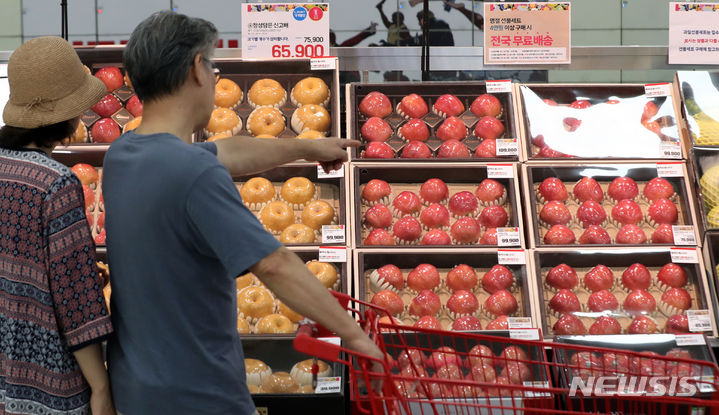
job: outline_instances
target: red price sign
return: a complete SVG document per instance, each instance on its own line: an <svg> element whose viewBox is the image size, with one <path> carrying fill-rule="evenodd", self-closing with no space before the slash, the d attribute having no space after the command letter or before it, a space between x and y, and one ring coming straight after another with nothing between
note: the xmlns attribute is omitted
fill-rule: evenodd
<svg viewBox="0 0 719 415"><path fill-rule="evenodd" d="M306 45L298 44L293 46L288 44L274 44L271 48L273 58L312 58L325 56L325 47L321 44L304 44Z"/></svg>

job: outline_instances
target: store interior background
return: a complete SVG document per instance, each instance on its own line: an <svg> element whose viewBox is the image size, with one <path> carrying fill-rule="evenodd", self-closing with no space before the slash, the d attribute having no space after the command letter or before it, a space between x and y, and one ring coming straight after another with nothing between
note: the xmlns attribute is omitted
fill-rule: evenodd
<svg viewBox="0 0 719 415"><path fill-rule="evenodd" d="M246 1L231 0L68 0L69 29L70 41L113 41L118 43L129 38L130 33L137 23L154 11L170 8L182 13L208 19L215 23L226 46L229 39L241 42L241 10ZM666 46L668 41L668 0L572 0L572 46L595 46L610 47L635 45L644 46ZM29 38L46 35L60 35L60 1L36 0L0 0L0 51L12 51ZM386 38L386 31L376 8L377 0L331 0L331 28L336 34L339 43L368 27L371 22L378 22L377 33L356 46L365 47ZM625 69L595 70L573 70L551 69L536 79L518 78L523 81L572 82L632 82L671 81L676 69L642 69L637 70ZM482 33L456 10L445 11L441 0L430 0L430 8L436 17L447 22L452 29L456 46L483 46ZM407 0L386 0L383 9L388 17L395 11L401 11L412 36L421 30L415 14L421 10L421 4L411 8ZM455 0L480 13L484 6L481 1ZM367 80L380 83L383 79L382 72L369 72ZM409 80L420 80L420 71L404 71Z"/></svg>

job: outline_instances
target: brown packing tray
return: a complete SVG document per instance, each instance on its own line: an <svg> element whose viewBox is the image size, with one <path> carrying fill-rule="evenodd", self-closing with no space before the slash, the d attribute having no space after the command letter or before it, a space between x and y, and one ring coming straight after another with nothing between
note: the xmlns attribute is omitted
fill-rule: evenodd
<svg viewBox="0 0 719 415"><path fill-rule="evenodd" d="M390 249L362 249L354 251L355 295L358 299L369 302L376 293L370 286L369 277L370 273L383 265L394 264L401 269L406 283L408 273L417 266L423 263L434 265L439 271L441 282L440 288L436 291L441 300L443 307L440 313L439 319L444 329L451 330L452 320L445 306L451 293L445 286L447 272L457 265L466 264L472 267L478 275L479 281L473 292L478 298L480 310L476 316L484 328L493 319L482 311L482 304L491 295L481 288L481 277L493 266L498 264L496 249L455 249L449 252L443 250L418 248L411 251ZM517 299L519 310L513 317L532 317L532 292L531 283L526 279L529 274L527 265L503 265L512 271L515 278L515 284L510 291ZM403 324L412 324L417 321L417 317L410 315L407 308L415 295L406 286L399 294L405 305L405 310L399 319ZM534 328L537 320L532 319Z"/></svg>
<svg viewBox="0 0 719 415"><path fill-rule="evenodd" d="M364 142L362 146L351 149L351 158L355 161L383 162L392 161L398 162L437 161L437 162L478 160L487 161L519 161L519 156L498 157L494 158L440 159L436 158L436 151L443 142L435 136L436 130L444 119L432 112L432 106L435 99L444 94L453 94L461 100L465 107L465 112L460 117L468 128L468 136L462 141L473 155L481 140L474 136L473 129L478 119L469 109L474 99L487 92L484 80L473 82L424 82L356 83L348 84L346 88L347 114L347 137ZM366 145L360 134L361 127L368 118L359 111L359 105L364 96L373 91L383 92L389 99L393 109L393 113L384 119L392 126L393 134L387 142L396 152L396 159L362 159L361 155ZM396 107L403 97L412 93L416 93L425 99L430 112L423 118L430 130L430 138L425 142L434 155L429 159L399 159L402 148L407 144L397 134L398 128L407 121L396 112ZM518 122L514 108L515 104L514 93L492 93L502 104L503 112L498 119L504 124L505 132L501 138L519 138Z"/></svg>
<svg viewBox="0 0 719 415"><path fill-rule="evenodd" d="M419 190L422 183L431 178L439 178L446 182L449 189L449 196L459 191L467 190L473 193L481 181L487 178L487 163L466 163L450 165L434 163L402 164L390 164L386 163L364 164L358 165L353 165L350 180L350 184L352 188L352 228L353 234L352 239L355 247L372 247L364 245L364 239L370 230L363 227L363 214L368 207L361 199L361 192L362 186L372 179L380 179L386 181L393 187L388 206L391 210L392 198L398 195L401 191L410 190L419 195ZM495 179L505 187L507 193L506 202L502 205L509 215L509 227L518 227L520 235L520 245L524 246L523 224L520 206L521 205L516 165L513 165L515 179ZM412 245L396 245L397 248L420 246L418 242ZM471 245L442 245L455 247L482 246L478 244ZM450 218L450 225L455 222L456 218ZM428 231L422 230L422 236ZM393 224L398 220L394 217ZM448 228L446 233L451 234ZM484 232L482 228L480 235Z"/></svg>
<svg viewBox="0 0 719 415"><path fill-rule="evenodd" d="M536 284L536 318L541 321L541 325L544 335L549 338L554 336L552 328L558 319L550 311L548 303L556 291L544 283L547 272L559 264L567 264L576 271L579 279L579 286L572 290L578 297L583 307L580 318L584 324L588 335L590 326L601 314L594 314L586 308L586 302L591 292L581 286L585 274L595 266L601 264L610 268L615 277L615 284L611 291L617 299L620 308L611 315L619 322L624 333L633 319L622 311L622 303L628 294L621 286L621 276L625 269L635 263L640 263L648 268L652 277L652 284L648 290L654 297L657 305L656 311L648 315L656 320L658 328L663 331L667 317L660 309L661 296L664 291L656 283L657 272L666 264L672 262L669 248L601 249L583 249L579 250L542 248L534 250L531 259L533 277ZM711 334L716 335L716 321L714 317L714 306L704 275L704 267L701 261L697 264L678 264L687 272L688 282L684 288L689 292L692 298L692 309L709 309L715 329Z"/></svg>
<svg viewBox="0 0 719 415"><path fill-rule="evenodd" d="M338 220L337 224L345 225L346 238L350 237L347 228L347 208L346 203L347 197L344 177L338 178L324 178L318 179L317 174L317 165L304 163L292 163L269 170L259 174L232 177L239 189L241 184L253 177L262 177L267 179L274 184L277 192L275 200L279 200L279 191L283 183L290 178L298 176L304 177L313 182L320 193L318 200L329 201L335 210L335 215ZM305 246L338 245L336 244L321 244L321 235L316 235L317 239L315 243L311 244L296 244L295 246ZM300 216L303 209L295 209L295 223L301 223ZM252 212L258 215L260 210L256 209ZM342 243L339 245L347 245L347 243Z"/></svg>
<svg viewBox="0 0 719 415"><path fill-rule="evenodd" d="M652 204L643 198L642 193L645 184L657 175L656 163L639 162L589 163L566 162L562 163L531 162L523 167L523 189L527 197L526 214L532 226L528 230L531 247L569 246L567 245L546 245L542 239L549 228L539 223L539 213L544 204L538 199L537 189L543 180L549 177L556 177L564 182L569 198L565 203L572 214L572 221L568 226L574 231L577 241L572 246L578 247L623 246L658 246L671 244L651 244L651 234L657 226L651 226L647 218L647 208ZM613 178L624 176L634 179L640 191L636 201L641 207L644 218L639 224L647 238L647 245L628 245L616 244L614 239L619 228L611 223L611 210L615 203L608 198L607 189ZM584 230L576 219L575 213L580 204L572 198L572 187L584 176L591 176L599 183L604 192L603 206L607 215L607 221L604 227L609 234L612 241L611 245L579 245L578 240ZM691 188L687 176L686 166L682 166L683 177L665 177L673 185L676 194L673 200L677 206L679 217L677 225L693 225L697 245L702 244L696 226L695 211Z"/></svg>
<svg viewBox="0 0 719 415"><path fill-rule="evenodd" d="M349 252L348 255L348 262L342 263L330 263L337 268L339 278L336 291L344 293L349 293L349 282L351 266ZM304 263L314 260L318 260L319 256L319 251L317 247L312 247L288 246L288 249L297 254ZM290 334L256 334L252 333L255 325L251 322L249 322L251 334L243 334L242 337L264 337L276 339L289 338L294 338L295 334L294 332ZM272 293L271 293L276 302L275 306L274 313L278 313L277 297ZM295 330L298 324L294 324Z"/></svg>
<svg viewBox="0 0 719 415"><path fill-rule="evenodd" d="M533 138L543 134L545 143L555 150L584 159L664 159L659 150L661 143L680 142L679 125L679 108L677 102L671 97L646 98L644 84L522 84L517 87L517 109L521 136L527 160L545 160L553 158L539 156L540 147L532 143ZM652 100L658 106L659 113L649 121L656 121L661 129L661 134L654 134L640 123L645 102ZM587 99L593 104L590 108L573 110L567 106L577 99ZM563 122L568 118L575 118L583 122L571 133ZM552 99L560 105L556 106L546 105L541 99ZM618 104L604 104L608 99L619 100ZM537 131L532 130L533 119L535 124ZM650 152L648 145L657 149ZM607 121L595 118L605 117Z"/></svg>

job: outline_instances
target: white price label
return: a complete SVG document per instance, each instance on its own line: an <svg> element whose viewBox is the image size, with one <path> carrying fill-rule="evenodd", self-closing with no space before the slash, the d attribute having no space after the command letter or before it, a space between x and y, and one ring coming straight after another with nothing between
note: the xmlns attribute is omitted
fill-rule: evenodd
<svg viewBox="0 0 719 415"><path fill-rule="evenodd" d="M661 158L674 159L682 159L682 153L680 143L676 142L668 143L665 142L660 145Z"/></svg>
<svg viewBox="0 0 719 415"><path fill-rule="evenodd" d="M340 168L340 169L329 171L331 172L325 172L325 171L321 165L317 165L317 175L318 179L327 178L340 178L344 177L345 170L344 169L344 163Z"/></svg>
<svg viewBox="0 0 719 415"><path fill-rule="evenodd" d="M677 346L684 346L705 345L705 341L704 336L700 334L676 334L675 339Z"/></svg>
<svg viewBox="0 0 719 415"><path fill-rule="evenodd" d="M498 246L521 246L521 240L519 230L519 228L515 227L503 227L501 228L497 228L497 232Z"/></svg>
<svg viewBox="0 0 719 415"><path fill-rule="evenodd" d="M524 381L522 385L527 386L541 388L549 388L550 386L548 381ZM525 391L523 395L527 398L532 398L547 397L551 396L550 394L545 392L529 391Z"/></svg>
<svg viewBox="0 0 719 415"><path fill-rule="evenodd" d="M321 58L311 58L310 63L311 70L332 70L336 69L336 57L323 57Z"/></svg>
<svg viewBox="0 0 719 415"><path fill-rule="evenodd" d="M509 329L532 329L532 322L530 317L507 317Z"/></svg>
<svg viewBox="0 0 719 415"><path fill-rule="evenodd" d="M514 178L514 173L513 166L510 162L505 164L487 164L487 178Z"/></svg>
<svg viewBox="0 0 719 415"><path fill-rule="evenodd" d="M533 329L510 329L509 334L511 339L530 340L539 340L539 333L538 329Z"/></svg>
<svg viewBox="0 0 719 415"><path fill-rule="evenodd" d="M517 139L516 138L512 139L496 139L496 156L517 156L519 152L519 148Z"/></svg>
<svg viewBox="0 0 719 415"><path fill-rule="evenodd" d="M512 93L512 80L486 80L486 87L487 93Z"/></svg>
<svg viewBox="0 0 719 415"><path fill-rule="evenodd" d="M672 228L673 236L675 245L688 245L693 246L697 245L696 238L693 226L689 225L673 225Z"/></svg>
<svg viewBox="0 0 719 415"><path fill-rule="evenodd" d="M344 247L320 247L319 250L318 260L322 262L347 262L347 249Z"/></svg>
<svg viewBox="0 0 719 415"><path fill-rule="evenodd" d="M322 243L345 243L345 230L344 225L322 225Z"/></svg>
<svg viewBox="0 0 719 415"><path fill-rule="evenodd" d="M714 383L715 385L714 376L708 375L698 377L692 377L697 380L697 387L701 393L712 393L717 390L713 387ZM693 411L692 414L704 414L704 412Z"/></svg>
<svg viewBox="0 0 719 415"><path fill-rule="evenodd" d="M682 162L664 162L656 164L657 173L658 177L684 177L682 165L683 166Z"/></svg>
<svg viewBox="0 0 719 415"><path fill-rule="evenodd" d="M242 26L241 35L243 58L309 58L328 57L330 48L329 39L329 3L302 4L298 3L250 3L242 6L241 17Z"/></svg>
<svg viewBox="0 0 719 415"><path fill-rule="evenodd" d="M318 377L316 386L315 393L319 394L340 393L342 390L342 384L341 377Z"/></svg>
<svg viewBox="0 0 719 415"><path fill-rule="evenodd" d="M672 95L672 83L654 83L652 84L645 84L645 97L663 97Z"/></svg>
<svg viewBox="0 0 719 415"><path fill-rule="evenodd" d="M696 249L692 248L671 248L670 251L672 262L677 263L699 263L698 255Z"/></svg>
<svg viewBox="0 0 719 415"><path fill-rule="evenodd" d="M334 345L339 346L341 345L341 341L340 337L318 337L318 340L325 341L323 342L329 343Z"/></svg>
<svg viewBox="0 0 719 415"><path fill-rule="evenodd" d="M692 332L698 332L713 331L713 325L710 314L708 310L686 310L689 326L689 330Z"/></svg>
<svg viewBox="0 0 719 415"><path fill-rule="evenodd" d="M522 265L526 264L525 250L521 249L498 249L497 253L498 257L498 263L505 265Z"/></svg>

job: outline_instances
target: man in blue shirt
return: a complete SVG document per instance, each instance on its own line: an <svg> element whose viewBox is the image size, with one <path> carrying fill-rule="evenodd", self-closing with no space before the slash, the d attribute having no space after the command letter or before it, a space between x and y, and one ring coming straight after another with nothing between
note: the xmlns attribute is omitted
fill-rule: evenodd
<svg viewBox="0 0 719 415"><path fill-rule="evenodd" d="M152 15L136 27L124 52L124 64L139 98L144 101L143 122L137 129L118 138L109 149L104 162L103 181L109 263L112 269L112 317L116 334L108 345L108 360L115 405L124 415L161 414L252 414L255 410L245 383L244 357L236 325L235 277L250 270L289 307L335 331L349 347L382 359L382 353L295 255L264 230L252 213L244 206L230 176L253 173L300 158L321 162L328 168L337 168L346 158L346 146L356 144L347 140L259 140L243 136L191 146L191 134L206 125L213 109L215 76L211 60L218 34L211 22L166 11Z"/></svg>

